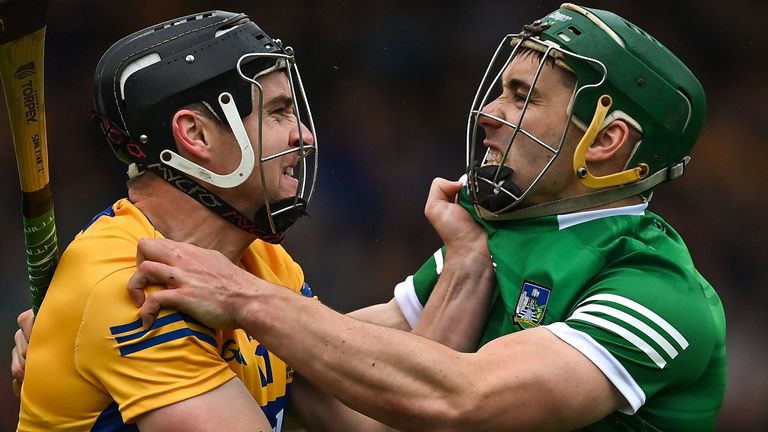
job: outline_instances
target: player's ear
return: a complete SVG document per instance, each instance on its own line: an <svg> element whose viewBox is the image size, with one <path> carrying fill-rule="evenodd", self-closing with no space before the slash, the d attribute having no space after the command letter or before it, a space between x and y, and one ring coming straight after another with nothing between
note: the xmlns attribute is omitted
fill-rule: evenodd
<svg viewBox="0 0 768 432"><path fill-rule="evenodd" d="M628 145L630 137L629 127L623 120L614 120L601 130L597 135L593 143L586 152L585 157L588 162L597 162L609 160L617 155L621 149Z"/></svg>
<svg viewBox="0 0 768 432"><path fill-rule="evenodd" d="M198 113L189 109L180 109L174 115L171 123L173 135L180 152L188 153L192 157L199 159L203 161L207 161L211 158L208 130L209 125L207 125L204 118Z"/></svg>

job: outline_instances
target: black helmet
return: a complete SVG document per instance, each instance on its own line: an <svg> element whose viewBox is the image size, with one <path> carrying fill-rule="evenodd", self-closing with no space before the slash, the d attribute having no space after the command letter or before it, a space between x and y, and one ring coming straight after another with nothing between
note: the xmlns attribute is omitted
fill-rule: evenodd
<svg viewBox="0 0 768 432"><path fill-rule="evenodd" d="M151 170L230 221L268 241L280 241L285 230L304 213L313 189L316 172L315 147L301 143L297 150L302 155L296 175L300 176L300 186L295 197L273 203L266 202L265 220L252 222L219 198L189 180L188 176L225 188L237 186L251 175L254 163L253 147L246 136L242 140L236 132L243 127L240 119L253 112L252 93L255 77L283 68L291 80L299 127L304 120L314 135L311 116L291 48L270 37L245 15L222 11L210 11L174 19L139 31L123 38L108 49L97 65L94 82L95 115L118 158L139 171ZM175 153L176 147L170 123L175 112L180 108L201 102L221 120L227 122L234 131L243 152L240 168L226 176L220 176L194 164ZM256 153L261 155L260 138ZM261 156L261 162L273 157ZM307 118L300 118L303 109ZM313 161L307 166L307 158Z"/></svg>

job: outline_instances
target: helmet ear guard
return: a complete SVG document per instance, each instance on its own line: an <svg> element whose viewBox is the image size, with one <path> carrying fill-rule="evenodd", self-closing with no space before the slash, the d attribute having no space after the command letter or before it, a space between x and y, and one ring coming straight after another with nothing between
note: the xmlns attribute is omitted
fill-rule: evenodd
<svg viewBox="0 0 768 432"><path fill-rule="evenodd" d="M574 152L573 161L573 165L574 173L581 183L588 187L593 189L619 186L635 182L647 176L649 172L649 168L647 164L641 163L636 167L616 173L603 176L595 176L589 171L586 161L586 153L590 146L594 141L600 129L605 123L606 115L612 104L612 100L610 96L604 95L599 98L592 121L582 137Z"/></svg>
<svg viewBox="0 0 768 432"><path fill-rule="evenodd" d="M161 151L160 158L163 163L179 171L218 187L227 188L233 188L243 183L251 174L254 168L255 158L253 149L242 121L239 116L232 97L227 91L219 95L219 104L235 136L241 151L241 162L231 173L224 175L215 173L181 156L172 150L166 149Z"/></svg>

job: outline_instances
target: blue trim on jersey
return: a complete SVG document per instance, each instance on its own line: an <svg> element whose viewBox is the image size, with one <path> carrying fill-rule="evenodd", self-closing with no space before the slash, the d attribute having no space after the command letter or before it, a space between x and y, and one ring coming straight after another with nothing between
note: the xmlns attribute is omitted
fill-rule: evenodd
<svg viewBox="0 0 768 432"><path fill-rule="evenodd" d="M218 349L218 347L216 339L207 334L189 329L190 328L182 328L147 339L138 343L122 347L119 348L122 357L163 343L168 342L190 336L196 337L198 339L209 344Z"/></svg>
<svg viewBox="0 0 768 432"><path fill-rule="evenodd" d="M116 216L114 210L111 205L109 207L97 214L86 224L82 230L83 232L87 230L94 222L102 216L107 216L112 217Z"/></svg>
<svg viewBox="0 0 768 432"><path fill-rule="evenodd" d="M158 328L171 323L183 320L189 323L201 326L208 330L215 335L215 330L204 325L190 316L182 313L177 312L162 317L156 320L151 327L150 330ZM112 335L115 335L142 328L142 322L140 318L135 321L127 324L110 327L110 331ZM148 331L137 333L143 335Z"/></svg>
<svg viewBox="0 0 768 432"><path fill-rule="evenodd" d="M123 333L141 328L142 326L142 322L140 318L135 321L127 324L110 327L110 331L112 335Z"/></svg>
<svg viewBox="0 0 768 432"><path fill-rule="evenodd" d="M200 340L210 344L218 349L218 345L214 336L216 331L203 325L188 315L177 312L162 317L156 320L149 330L143 330L133 333L115 337L116 342L120 344L141 338L148 334L149 332L170 324L181 321L191 324L199 325L212 333L208 334L185 327L155 336L149 338L134 344L119 347L121 357L167 342L189 336L193 336ZM141 319L137 320L127 324L110 327L110 331L112 335L122 334L130 331L142 329Z"/></svg>
<svg viewBox="0 0 768 432"><path fill-rule="evenodd" d="M286 394L277 398L273 401L269 402L261 408L273 429L277 426L277 415L286 408L288 400L288 391L291 383L287 383Z"/></svg>
<svg viewBox="0 0 768 432"><path fill-rule="evenodd" d="M260 367L258 368L260 377L261 386L265 387L274 381L269 353L265 346L261 344L259 344L256 349L254 354L258 356L262 357L265 365L265 372Z"/></svg>
<svg viewBox="0 0 768 432"><path fill-rule="evenodd" d="M138 432L139 430L135 424L125 424L122 420L117 403L113 402L102 411L91 429L92 432Z"/></svg>
<svg viewBox="0 0 768 432"><path fill-rule="evenodd" d="M309 298L314 297L314 295L309 285L308 285L305 281L300 290L300 294L304 296Z"/></svg>

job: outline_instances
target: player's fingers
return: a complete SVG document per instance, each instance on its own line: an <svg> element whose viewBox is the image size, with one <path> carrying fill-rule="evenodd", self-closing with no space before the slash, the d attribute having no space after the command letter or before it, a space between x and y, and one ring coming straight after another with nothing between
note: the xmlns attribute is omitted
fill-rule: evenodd
<svg viewBox="0 0 768 432"><path fill-rule="evenodd" d="M152 261L143 261L137 268L137 270L129 279L127 287L129 295L134 304L139 308L145 301L145 296L144 289L147 285L157 283L166 285L166 287L173 288L172 282L176 280L175 269L165 264Z"/></svg>
<svg viewBox="0 0 768 432"><path fill-rule="evenodd" d="M455 181L451 181L438 177L432 182L426 204L425 205L425 213L429 219L431 213L438 211L437 207L446 202L455 202L458 193L462 186L461 182Z"/></svg>
<svg viewBox="0 0 768 432"><path fill-rule="evenodd" d="M32 309L28 309L20 314L17 318L17 323L20 329L27 341L30 339L35 316Z"/></svg>
<svg viewBox="0 0 768 432"><path fill-rule="evenodd" d="M14 348L12 351L11 370L13 378L18 381L22 381L24 376L24 371L25 365L23 361L18 352L17 348Z"/></svg>
<svg viewBox="0 0 768 432"><path fill-rule="evenodd" d="M457 194L463 185L458 181L451 181L438 177L434 179L430 188L429 196L428 200L454 201Z"/></svg>
<svg viewBox="0 0 768 432"><path fill-rule="evenodd" d="M28 347L28 340L26 336L21 329L20 329L15 332L14 339L15 347L18 351L21 357L25 359Z"/></svg>
<svg viewBox="0 0 768 432"><path fill-rule="evenodd" d="M157 318L160 309L159 304L152 301L145 301L141 307L139 312L143 327L146 331L150 329Z"/></svg>
<svg viewBox="0 0 768 432"><path fill-rule="evenodd" d="M175 291L166 291L164 290L155 292L148 296L141 307L139 312L142 323L145 330L149 329L157 318L157 317L161 308L177 308L179 301L179 297Z"/></svg>
<svg viewBox="0 0 768 432"><path fill-rule="evenodd" d="M12 351L11 370L13 378L19 381L23 381L25 365L25 360L27 345L21 330L17 330L14 338L16 345Z"/></svg>
<svg viewBox="0 0 768 432"><path fill-rule="evenodd" d="M137 248L137 264L146 261L154 261L172 265L182 257L182 250L185 244L176 242L171 240L158 238L143 238L139 240Z"/></svg>

